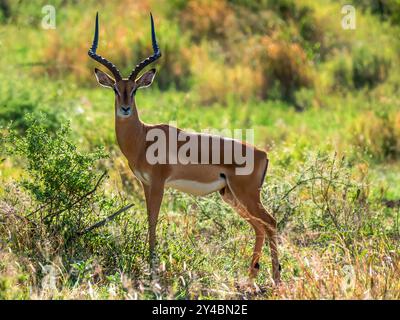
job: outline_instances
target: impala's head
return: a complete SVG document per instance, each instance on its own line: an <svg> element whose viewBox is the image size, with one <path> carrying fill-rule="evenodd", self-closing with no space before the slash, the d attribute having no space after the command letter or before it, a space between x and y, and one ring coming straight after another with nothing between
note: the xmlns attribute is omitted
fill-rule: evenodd
<svg viewBox="0 0 400 320"><path fill-rule="evenodd" d="M103 65L112 73L113 77L102 71L96 68L95 69L95 75L99 84L105 87L113 89L115 96L115 101L116 115L121 118L126 118L130 117L135 106L135 95L138 89L147 87L151 85L155 76L156 70L152 69L144 73L139 78L138 76L140 72L148 65L160 58L161 54L156 39L154 27L154 23L152 15L150 13L151 23L151 27L152 43L154 54L151 56L145 59L135 66L128 78L123 78L115 65L99 55L96 52L98 44L98 13L96 16L95 32L92 46L88 52L89 56Z"/></svg>

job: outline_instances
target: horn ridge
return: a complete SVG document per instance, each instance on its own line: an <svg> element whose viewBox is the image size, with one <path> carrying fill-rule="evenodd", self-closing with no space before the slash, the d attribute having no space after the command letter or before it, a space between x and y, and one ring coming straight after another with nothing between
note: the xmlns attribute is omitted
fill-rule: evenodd
<svg viewBox="0 0 400 320"><path fill-rule="evenodd" d="M97 11L96 15L94 36L91 48L89 49L88 54L91 58L100 63L110 70L114 76L116 81L123 79L119 71L115 65L111 62L96 53L98 45L99 31L99 22L98 13Z"/></svg>
<svg viewBox="0 0 400 320"><path fill-rule="evenodd" d="M156 37L155 29L154 25L154 21L151 11L150 14L151 34L153 51L153 55L150 56L146 58L136 65L129 76L129 80L135 80L140 71L142 70L148 65L152 63L161 57L161 52L158 45Z"/></svg>

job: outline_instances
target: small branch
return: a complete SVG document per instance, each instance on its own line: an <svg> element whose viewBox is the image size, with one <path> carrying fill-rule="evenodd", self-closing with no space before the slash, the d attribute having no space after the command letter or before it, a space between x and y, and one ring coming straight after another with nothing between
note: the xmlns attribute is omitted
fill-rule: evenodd
<svg viewBox="0 0 400 320"><path fill-rule="evenodd" d="M31 224L35 226L35 227L39 227L38 226L35 222L24 216L19 215L14 212L10 213L16 218L20 220Z"/></svg>
<svg viewBox="0 0 400 320"><path fill-rule="evenodd" d="M35 214L43 209L52 203L53 200L55 200L55 197L51 198L44 204L38 208L34 211L27 214L26 217L29 217ZM68 179L66 178L58 185L57 189L60 189L66 181ZM77 164L76 164L72 167L71 172L76 168Z"/></svg>
<svg viewBox="0 0 400 320"><path fill-rule="evenodd" d="M62 213L65 211L70 209L87 197L95 192L99 186L101 182L107 173L107 171L105 171L98 180L94 188L90 191L81 197L73 203L66 207L54 213L48 215L43 219L46 220Z"/></svg>
<svg viewBox="0 0 400 320"><path fill-rule="evenodd" d="M120 209L111 215L99 222L78 233L77 236L81 236L91 231L104 225L108 222L112 220L120 214L126 211L131 208L135 204L130 204Z"/></svg>

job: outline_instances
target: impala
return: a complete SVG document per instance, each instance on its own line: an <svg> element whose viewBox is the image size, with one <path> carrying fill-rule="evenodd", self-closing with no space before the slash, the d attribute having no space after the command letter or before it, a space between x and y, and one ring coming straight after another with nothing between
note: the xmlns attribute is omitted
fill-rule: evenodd
<svg viewBox="0 0 400 320"><path fill-rule="evenodd" d="M161 57L161 53L156 38L153 18L150 13L152 45L154 53L135 66L128 78L122 78L121 74L114 64L96 53L99 34L98 17L97 13L96 17L94 37L92 46L88 52L89 56L104 66L112 73L113 77L95 67L95 75L99 84L105 87L113 89L115 94L115 128L118 145L129 163L129 167L141 183L144 191L148 216L150 257L153 256L156 244L156 226L163 197L164 189L170 187L190 194L203 196L218 191L222 199L251 224L255 232L255 245L250 267L250 277L254 278L258 274L260 266L259 262L266 235L269 241L272 263L272 269L273 279L276 284L280 281L280 268L277 247L277 234L276 219L261 205L260 192L266 173L268 165L267 154L257 148L237 140L219 137L221 143L214 143L216 137L211 135L186 132L178 128L164 124L150 125L141 121L136 107L135 98L138 89L151 86L157 70L151 69L138 76L144 68ZM163 143L167 151L166 161L162 163L149 160L149 151L153 143L149 138L154 132L161 133L166 137ZM186 139L205 141L209 143L201 143L194 156L198 161L189 162L171 161L184 145ZM239 174L238 169L243 168L243 164L230 157L235 150L247 151L252 153L253 161L252 170L244 174ZM178 137L175 148L170 144L171 136ZM217 157L219 162L213 161Z"/></svg>

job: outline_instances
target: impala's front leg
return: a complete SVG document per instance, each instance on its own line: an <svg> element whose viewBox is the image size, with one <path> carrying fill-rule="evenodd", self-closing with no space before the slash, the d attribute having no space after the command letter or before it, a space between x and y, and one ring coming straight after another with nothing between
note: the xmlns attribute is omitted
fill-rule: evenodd
<svg viewBox="0 0 400 320"><path fill-rule="evenodd" d="M164 188L164 182L154 181L149 186L143 185L144 190L146 199L147 211L148 215L149 235L149 245L151 264L154 256L156 241L156 227L163 196Z"/></svg>

